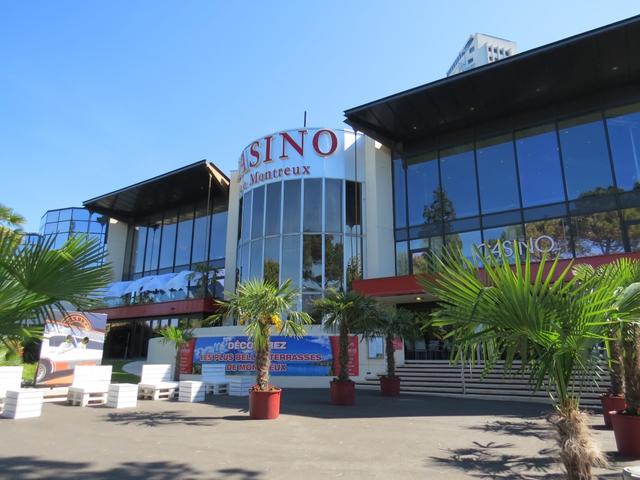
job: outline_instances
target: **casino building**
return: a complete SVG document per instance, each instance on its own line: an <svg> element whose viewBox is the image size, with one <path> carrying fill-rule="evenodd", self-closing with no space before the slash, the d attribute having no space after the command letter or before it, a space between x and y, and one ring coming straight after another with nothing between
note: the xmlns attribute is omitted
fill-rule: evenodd
<svg viewBox="0 0 640 480"><path fill-rule="evenodd" d="M170 324L196 326L214 309L212 300L248 278L290 279L302 292L299 308L307 310L326 288L351 288L405 308L428 311L434 304L419 287L415 275L431 271L429 258L447 244L456 243L469 255L475 247L491 252L498 240L504 241L515 263L526 249L536 258L547 252L562 259L599 265L623 256L637 256L640 249L640 57L635 53L640 45L640 17L634 17L350 109L344 113L351 129L305 128L270 133L250 143L240 154L238 169L227 176L207 160L84 202L85 207L111 219L106 246L118 280L111 288L107 312L112 329L108 343L111 356L146 356L148 340L157 328ZM425 358L429 336L422 342L405 342L405 358ZM363 371L376 367L372 362Z"/></svg>

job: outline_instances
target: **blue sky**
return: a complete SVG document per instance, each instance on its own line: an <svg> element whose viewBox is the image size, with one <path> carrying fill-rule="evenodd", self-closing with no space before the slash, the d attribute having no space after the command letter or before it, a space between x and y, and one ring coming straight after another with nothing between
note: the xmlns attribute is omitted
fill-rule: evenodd
<svg viewBox="0 0 640 480"><path fill-rule="evenodd" d="M82 201L207 157L227 172L235 168L240 151L255 138L270 132L300 126L306 109L309 126L341 127L345 109L443 77L470 33L482 32L514 40L523 51L640 13L638 1L491 1L365 0L283 1L43 0L39 1L7 0L0 3L0 201L28 217L27 230L37 231L40 217L47 209L81 205Z"/></svg>

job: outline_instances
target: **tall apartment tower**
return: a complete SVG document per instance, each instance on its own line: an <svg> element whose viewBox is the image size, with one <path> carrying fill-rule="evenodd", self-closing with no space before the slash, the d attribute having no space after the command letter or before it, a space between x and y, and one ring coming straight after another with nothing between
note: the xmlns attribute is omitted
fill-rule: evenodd
<svg viewBox="0 0 640 480"><path fill-rule="evenodd" d="M454 75L513 55L517 53L517 46L515 42L484 34L476 33L470 36L453 63L447 72L447 76Z"/></svg>

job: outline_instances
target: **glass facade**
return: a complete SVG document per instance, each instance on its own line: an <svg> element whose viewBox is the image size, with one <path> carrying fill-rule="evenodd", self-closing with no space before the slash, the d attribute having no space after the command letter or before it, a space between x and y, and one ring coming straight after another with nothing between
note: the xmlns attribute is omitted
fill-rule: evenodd
<svg viewBox="0 0 640 480"><path fill-rule="evenodd" d="M360 183L330 178L312 178L301 180L297 179L271 183L244 193L241 203L241 216L238 251L239 282L251 278L267 278L281 283L290 278L292 285L302 291L300 308L311 310L313 300L319 297L325 288L346 289L350 278L359 274L362 267L362 197Z"/></svg>
<svg viewBox="0 0 640 480"><path fill-rule="evenodd" d="M227 211L219 207L212 208L212 213L208 216L206 204L188 205L158 213L139 220L129 227L130 235L128 246L128 279L137 279L145 276L192 270L205 265L213 269L224 269L227 222Z"/></svg>
<svg viewBox="0 0 640 480"><path fill-rule="evenodd" d="M494 135L478 134L470 140L467 133L463 143L438 146L445 139L431 139L434 146L427 151L393 158L396 275L427 272L432 269L430 259L443 245L456 243L468 257L476 251L495 254L497 241L502 240L513 262L527 250L538 260L545 253L563 258L583 257L637 251L640 246L640 114L640 102L561 118L549 118L532 125L514 123L511 131L498 132Z"/></svg>
<svg viewBox="0 0 640 480"><path fill-rule="evenodd" d="M41 221L39 233L46 238L50 237L54 237L54 248L60 248L72 235L84 234L99 241L102 245L106 245L106 239L108 227L108 222L106 218L99 214L95 213L90 213L87 209L74 207L65 209L53 210L48 211L41 217Z"/></svg>

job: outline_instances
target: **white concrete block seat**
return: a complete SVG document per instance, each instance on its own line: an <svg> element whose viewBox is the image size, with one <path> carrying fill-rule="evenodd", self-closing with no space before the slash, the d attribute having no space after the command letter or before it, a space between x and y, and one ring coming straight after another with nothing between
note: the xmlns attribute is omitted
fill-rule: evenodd
<svg viewBox="0 0 640 480"><path fill-rule="evenodd" d="M163 399L172 399L175 395L178 386L178 382L173 381L173 366L169 364L144 364L142 367L141 380L138 386L138 393L141 398L146 399L158 400Z"/></svg>
<svg viewBox="0 0 640 480"><path fill-rule="evenodd" d="M179 381L179 389L178 400L182 402L205 402L205 384L201 381Z"/></svg>
<svg viewBox="0 0 640 480"><path fill-rule="evenodd" d="M78 405L82 407L90 405L100 405L106 403L108 391L111 380L112 370L112 366L94 366L78 365L74 367L74 375L72 385L68 388L67 402L73 405Z"/></svg>
<svg viewBox="0 0 640 480"><path fill-rule="evenodd" d="M121 383L119 384L110 384L109 386L106 406L113 408L131 408L137 406L138 388L138 384Z"/></svg>
<svg viewBox="0 0 640 480"><path fill-rule="evenodd" d="M230 396L249 396L249 390L256 382L255 377L251 376L230 376L229 393Z"/></svg>
<svg viewBox="0 0 640 480"><path fill-rule="evenodd" d="M205 393L220 394L228 394L229 390L229 377L225 376L226 364L205 364L207 363L203 364L202 363L201 380L205 388Z"/></svg>
<svg viewBox="0 0 640 480"><path fill-rule="evenodd" d="M19 390L21 386L23 367L21 366L2 366L0 369L0 411L2 411L4 400L6 396L6 392L9 390Z"/></svg>
<svg viewBox="0 0 640 480"><path fill-rule="evenodd" d="M43 400L43 390L34 388L24 388L26 389L8 390L6 392L5 404L2 416L8 418L16 419L40 417L41 415Z"/></svg>

